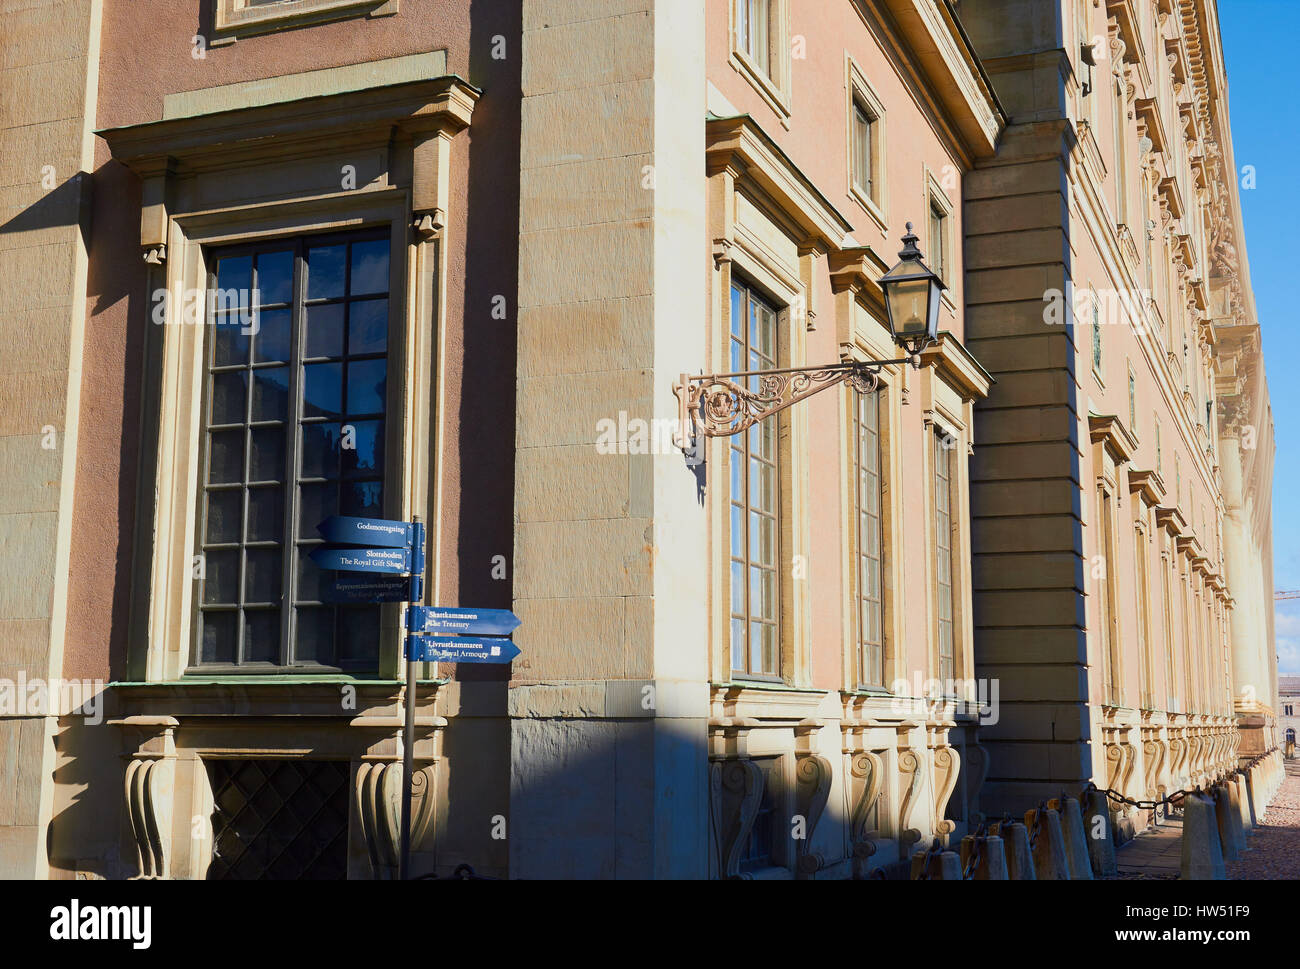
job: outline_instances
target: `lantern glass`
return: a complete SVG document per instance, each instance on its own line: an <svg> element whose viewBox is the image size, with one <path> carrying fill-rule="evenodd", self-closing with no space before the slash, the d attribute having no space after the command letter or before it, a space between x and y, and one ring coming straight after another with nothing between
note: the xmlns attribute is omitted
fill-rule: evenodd
<svg viewBox="0 0 1300 969"><path fill-rule="evenodd" d="M890 304L890 312L894 325L895 334L897 338L921 337L927 335L929 322L929 300L930 280L923 278L901 279L891 285L889 296Z"/></svg>
<svg viewBox="0 0 1300 969"><path fill-rule="evenodd" d="M922 254L916 246L917 239L909 222L899 263L887 272L880 280L884 293L888 318L895 343L915 354L937 339L939 306L943 284L937 275L924 264Z"/></svg>

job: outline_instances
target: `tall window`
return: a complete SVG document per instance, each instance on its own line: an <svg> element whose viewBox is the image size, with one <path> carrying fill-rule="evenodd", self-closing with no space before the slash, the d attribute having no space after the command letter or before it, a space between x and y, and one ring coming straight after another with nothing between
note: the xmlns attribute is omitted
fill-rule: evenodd
<svg viewBox="0 0 1300 969"><path fill-rule="evenodd" d="M1102 366L1102 343L1100 303L1094 290L1091 294L1092 351L1092 365L1094 372L1100 375Z"/></svg>
<svg viewBox="0 0 1300 969"><path fill-rule="evenodd" d="M780 599L778 558L780 494L779 489L778 417L772 417L730 438L730 580L731 652L733 673L744 676L776 678L779 674L779 607ZM731 291L730 359L732 371L773 369L778 365L777 311L747 287L734 282ZM750 378L750 390L759 390L758 378Z"/></svg>
<svg viewBox="0 0 1300 969"><path fill-rule="evenodd" d="M1127 85L1123 76L1117 76L1113 81L1114 102L1113 117L1116 160L1116 200L1117 204L1116 217L1118 224L1128 224L1128 166L1126 129L1127 113Z"/></svg>
<svg viewBox="0 0 1300 969"><path fill-rule="evenodd" d="M859 97L855 96L852 103L852 173L854 184L863 195L875 202L879 203L877 192L873 158L875 143L875 128L878 118Z"/></svg>
<svg viewBox="0 0 1300 969"><path fill-rule="evenodd" d="M1147 709L1155 709L1154 686L1154 665L1149 628L1148 597L1148 542L1145 528L1140 526L1135 531L1135 572L1138 643L1141 657L1140 670L1141 679L1140 690L1142 706Z"/></svg>
<svg viewBox="0 0 1300 969"><path fill-rule="evenodd" d="M1165 668L1168 711L1178 712L1179 700L1176 687L1175 632L1174 601L1172 591L1172 572L1174 568L1172 553L1172 539L1165 538L1165 551L1161 555L1162 597L1165 640Z"/></svg>
<svg viewBox="0 0 1300 969"><path fill-rule="evenodd" d="M1099 487L1097 492L1099 529L1097 553L1102 559L1098 584L1099 607L1100 656L1102 661L1104 700L1111 705L1119 705L1122 701L1116 644L1113 573L1114 528L1110 494L1103 487Z"/></svg>
<svg viewBox="0 0 1300 969"><path fill-rule="evenodd" d="M858 623L857 674L861 686L884 686L884 654L882 576L882 529L881 525L882 493L880 417L881 395L879 391L856 396L855 419L857 538L858 560L857 577Z"/></svg>
<svg viewBox="0 0 1300 969"><path fill-rule="evenodd" d="M950 282L949 275L948 212L935 200L931 198L929 218L929 234L930 250L927 254L931 269L946 283Z"/></svg>
<svg viewBox="0 0 1300 969"><path fill-rule="evenodd" d="M939 679L945 683L955 676L954 603L954 574L953 529L954 439L943 432L937 431L933 436L934 462L934 491L936 566L936 606Z"/></svg>
<svg viewBox="0 0 1300 969"><path fill-rule="evenodd" d="M1131 363L1128 365L1128 388L1129 420L1130 430L1137 436L1136 407L1136 381L1134 372Z"/></svg>
<svg viewBox="0 0 1300 969"><path fill-rule="evenodd" d="M306 556L319 541L316 524L336 513L371 516L382 515L385 477L384 434L387 397L389 246L387 235L372 234L313 238L217 251L208 285L215 290L206 350L205 439L199 537L204 563L198 610L197 663L207 666L299 666L350 669L375 668L378 654L380 617L377 605L331 605L332 573L322 573Z"/></svg>
<svg viewBox="0 0 1300 969"><path fill-rule="evenodd" d="M734 0L737 37L737 46L770 78L775 77L776 73L773 57L771 23L771 7L773 0Z"/></svg>

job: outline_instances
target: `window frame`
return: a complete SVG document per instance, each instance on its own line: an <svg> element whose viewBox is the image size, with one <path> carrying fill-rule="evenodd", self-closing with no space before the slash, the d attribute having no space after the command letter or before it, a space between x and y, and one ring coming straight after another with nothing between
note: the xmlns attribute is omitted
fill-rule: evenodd
<svg viewBox="0 0 1300 969"><path fill-rule="evenodd" d="M729 0L729 65L750 83L775 114L784 127L790 128L791 103L790 0ZM766 3L768 13L768 64L765 68L746 48L741 35L741 5Z"/></svg>
<svg viewBox="0 0 1300 969"><path fill-rule="evenodd" d="M957 556L960 543L957 536L959 513L958 468L954 453L961 445L961 436L936 423L929 431L931 456L930 481L935 579L933 583L934 613L933 630L935 670L938 679L944 685L957 679L962 660L962 650L958 642L960 615L958 596L961 571L958 567ZM939 567L945 550L947 554L948 576L948 639L951 655L945 657L943 642L943 583L940 577ZM945 529L939 506L940 485L946 493L946 547L943 543ZM945 466L946 476L940 474L940 466ZM945 439L953 441L952 447L944 444ZM945 671L945 658L951 667Z"/></svg>
<svg viewBox="0 0 1300 969"><path fill-rule="evenodd" d="M853 661L852 679L859 691L873 692L887 689L890 671L890 649L887 569L891 567L888 557L889 509L887 422L890 401L884 384L864 396L849 388L852 419L853 526L851 546L853 551ZM867 644L863 629L864 605L869 599L864 593L862 566L869 553L864 551L862 527L863 519L862 411L866 400L872 400L875 413L876 487L876 566L877 582L875 606L878 612L879 643ZM867 675L865 654L869 644L878 649L878 680Z"/></svg>
<svg viewBox="0 0 1300 969"><path fill-rule="evenodd" d="M888 232L888 200L887 113L884 103L867 79L865 73L850 55L846 60L846 77L847 107L846 122L847 194L859 204L882 232ZM871 186L863 186L858 177L857 165L858 157L855 124L855 111L861 108L870 120L871 148L870 154Z"/></svg>
<svg viewBox="0 0 1300 969"><path fill-rule="evenodd" d="M743 566L746 578L744 594L745 615L741 618L733 612L734 593L732 570L738 561L732 553L735 537L729 526L728 533L729 543L725 551L728 615L727 647L730 679L737 680L784 683L783 655L785 584L784 580L785 518L786 489L783 478L787 471L781 441L781 415L777 414L726 440L728 463L726 502L728 522L737 503L743 510ZM773 439L770 465L775 483L771 516L773 523L772 571L774 586L774 616L770 623L774 628L774 670L755 672L749 665L754 650L751 638L753 622L751 571L755 566L751 556L750 519L755 510L750 501L750 434L772 421ZM749 364L750 353L749 308L754 301L771 314L773 333L771 370L782 367L782 308L743 275L735 274L729 281L727 308L727 344L729 351L734 339L731 332L731 297L737 290L743 294L742 318L746 323L743 342L745 362L742 370L758 369ZM745 622L744 645L745 669L735 667L731 626L738 618ZM745 495L744 502L736 502L731 485L736 473L731 463L738 451L745 456L746 466L743 476Z"/></svg>
<svg viewBox="0 0 1300 969"><path fill-rule="evenodd" d="M290 315L289 401L285 419L285 443L281 542L280 663L241 661L243 634L240 630L234 663L205 663L201 661L203 604L200 581L191 600L190 635L185 675L238 675L312 673L376 673L380 668L384 646L382 604L379 608L381 631L376 657L364 663L330 664L297 661L295 623L297 576L299 489L302 414L295 401L301 402L307 299L303 286L306 280L306 252L309 247L387 239L389 244L388 306L385 353L386 374L383 443L383 517L394 517L395 494L400 476L400 459L394 449L400 439L401 380L395 378L393 359L398 356L405 326L395 310L394 285L401 277L389 226L382 225L304 233L201 247L200 257L206 291L216 287L216 265L220 259L290 249L294 254ZM208 489L210 450L207 444L212 342L215 330L205 312L200 343L198 442L198 476L193 483L194 556L205 555L205 499ZM238 615L243 615L244 571L241 563ZM247 518L247 500L241 518L241 534ZM251 427L251 414L246 415L244 427ZM344 303L353 299L345 289ZM342 414L338 423L347 426ZM240 539L241 551L248 543ZM244 458L247 467L247 443Z"/></svg>
<svg viewBox="0 0 1300 969"><path fill-rule="evenodd" d="M240 38L347 19L375 18L395 15L399 12L400 0L282 0L270 3L252 3L247 0L211 0L212 22L212 47L232 43Z"/></svg>

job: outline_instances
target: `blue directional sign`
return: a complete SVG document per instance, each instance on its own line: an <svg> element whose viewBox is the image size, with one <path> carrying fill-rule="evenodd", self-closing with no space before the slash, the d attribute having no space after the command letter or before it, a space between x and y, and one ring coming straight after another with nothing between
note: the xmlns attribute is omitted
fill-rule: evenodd
<svg viewBox="0 0 1300 969"><path fill-rule="evenodd" d="M521 624L521 620L510 611L501 609L476 609L472 608L411 606L407 611L407 628L410 633L432 633L449 636L469 635L508 636Z"/></svg>
<svg viewBox="0 0 1300 969"><path fill-rule="evenodd" d="M409 601L410 593L410 579L400 576L378 575L357 575L345 574L337 577L334 581L332 589L326 589L325 601L359 603L404 602Z"/></svg>
<svg viewBox="0 0 1300 969"><path fill-rule="evenodd" d="M405 574L411 572L411 550L407 548L368 548L346 549L317 547L311 551L310 557L320 568L337 570Z"/></svg>
<svg viewBox="0 0 1300 969"><path fill-rule="evenodd" d="M493 664L507 664L521 653L519 648L508 639L457 637L412 636L407 636L407 659L422 662L484 663Z"/></svg>
<svg viewBox="0 0 1300 969"><path fill-rule="evenodd" d="M404 548L412 546L414 526L410 522L343 516L333 516L321 522L317 527L320 534L327 542L357 545L370 545L394 548Z"/></svg>

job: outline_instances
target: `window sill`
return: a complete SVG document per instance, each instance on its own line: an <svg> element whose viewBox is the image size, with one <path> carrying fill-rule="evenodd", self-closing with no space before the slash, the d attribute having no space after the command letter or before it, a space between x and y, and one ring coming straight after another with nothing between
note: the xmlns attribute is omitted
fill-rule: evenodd
<svg viewBox="0 0 1300 969"><path fill-rule="evenodd" d="M782 125L788 130L790 126L791 110L788 97L744 51L733 50L728 60L729 65L744 77L756 90L777 116Z"/></svg>
<svg viewBox="0 0 1300 969"><path fill-rule="evenodd" d="M888 236L888 217L883 207L872 199L868 194L864 192L855 181L851 181L850 188L850 195L866 213L884 235Z"/></svg>
<svg viewBox="0 0 1300 969"><path fill-rule="evenodd" d="M275 32L351 18L371 18L396 15L401 0L291 0L273 5L232 9L231 0L216 0L211 47L232 43L241 37Z"/></svg>

